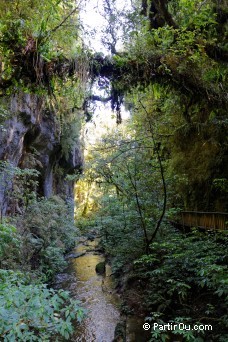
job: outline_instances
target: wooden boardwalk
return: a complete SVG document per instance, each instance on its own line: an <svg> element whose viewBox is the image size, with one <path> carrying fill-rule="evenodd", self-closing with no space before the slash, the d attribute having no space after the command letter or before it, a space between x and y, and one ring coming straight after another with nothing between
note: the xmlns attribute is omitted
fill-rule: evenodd
<svg viewBox="0 0 228 342"><path fill-rule="evenodd" d="M223 231L228 229L228 213L218 212L208 212L188 211L182 211L177 221L177 224L182 226L183 228L187 227L188 228L194 227L206 230Z"/></svg>

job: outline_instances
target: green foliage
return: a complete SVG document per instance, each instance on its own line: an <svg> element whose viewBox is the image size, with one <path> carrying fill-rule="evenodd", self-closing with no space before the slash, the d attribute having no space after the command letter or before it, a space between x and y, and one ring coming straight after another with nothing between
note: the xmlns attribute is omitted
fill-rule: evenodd
<svg viewBox="0 0 228 342"><path fill-rule="evenodd" d="M1 32L1 43L14 51L15 45L18 47L26 48L26 41L30 36L37 40L37 47L41 54L46 59L52 58L56 55L58 50L62 52L68 53L73 44L73 40L77 37L77 27L72 25L69 18L65 23L65 25L61 25L59 31L57 28L62 22L73 10L73 1L52 1L34 1L29 0L25 1L18 1L9 3L4 0L1 4L1 17L2 21ZM71 34L66 40L66 33L69 32L69 28L71 28Z"/></svg>
<svg viewBox="0 0 228 342"><path fill-rule="evenodd" d="M134 204L126 200L119 201L114 197L108 196L104 196L101 202L102 209L96 215L101 232L102 237L101 244L112 259L112 268L114 272L119 272L124 270L127 264L133 262L134 258L140 255L145 247L144 244L144 237L142 229L140 225L140 220L134 206Z"/></svg>
<svg viewBox="0 0 228 342"><path fill-rule="evenodd" d="M65 120L62 127L61 142L62 152L65 158L68 159L70 155L70 153L73 153L73 148L77 145L75 144L80 145L80 132L82 128L81 121L82 117L79 115L68 122Z"/></svg>
<svg viewBox="0 0 228 342"><path fill-rule="evenodd" d="M7 341L49 341L53 336L56 338L60 335L68 340L73 331L73 321L75 318L80 322L85 313L81 308L78 301L72 300L67 292L61 291L56 292L37 282L41 280L51 280L55 274L63 269L66 265L64 258L64 253L75 245L76 234L76 230L74 225L72 208L68 205L60 198L56 196L50 199L41 199L29 205L23 216L17 219L17 228L6 222L0 223L0 260L1 268L14 269L21 269L23 272L6 270L0 269L0 337ZM33 269L32 273L25 273L25 271Z"/></svg>
<svg viewBox="0 0 228 342"><path fill-rule="evenodd" d="M148 17L142 19L139 13L127 17L132 20L129 37L125 38L125 52L116 55L113 59L94 56L94 70L96 76L105 70L112 83L112 107L118 111L123 95L127 95L128 106L131 110L132 122L124 133L118 129L112 134L107 134L96 148L85 173L86 185L82 186L83 198L80 211L82 215L81 226L85 230L85 218L93 211L91 227L95 221L100 228L103 247L113 257L114 271L122 270L136 259L133 270L146 288L145 302L153 320L160 322L216 322L212 338L217 341L221 341L227 317L225 312L227 301L226 253L224 236L193 235L185 236L162 226L147 255L141 256L153 234L162 212L166 207L164 182L167 186L168 219L176 214L178 208L223 210L226 206L227 176L225 168L227 151L226 87L227 69L224 62L226 49L224 19L227 9L224 1L171 0L162 2L169 14L159 7L155 17L147 10ZM79 32L70 14L75 14L72 1L41 0L5 1L0 3L0 60L2 93L14 93L19 89L28 92L35 91L46 98L49 106L58 115L62 152L67 159L74 139L78 138L80 125L75 117L83 107L84 90L89 71L87 54L83 54L74 39ZM24 269L30 264L32 269L45 274L48 280L65 265L63 253L72 246L75 236L74 223L69 221L68 208L59 197L35 201L37 174L32 170L20 170L4 163L0 164L2 181L9 196L17 200L25 209L17 230L6 222L0 226L0 259L2 267L13 268L16 262ZM8 281L4 272L4 282L0 286L4 305L1 309L1 337L11 340L31 340L40 337L45 341L55 332L67 338L71 331L69 313L63 306L64 293L57 294L41 285L32 286L11 274ZM105 44L115 53L119 20L119 14L107 0L105 10L110 23L106 31ZM188 341L208 340L211 336L177 331ZM152 340L164 340L169 337L157 331L152 335ZM81 57L69 67L69 59L76 51ZM12 192L9 184L13 179L15 186ZM6 118L8 113L1 111L1 117ZM61 315L67 315L65 323Z"/></svg>
<svg viewBox="0 0 228 342"><path fill-rule="evenodd" d="M216 17L213 6L214 2L212 1L199 2L196 0L191 1L183 0L177 1L171 1L170 8L178 24L182 27L186 29L193 27L196 29L208 29L204 32L208 34L208 30L213 29L216 22Z"/></svg>
<svg viewBox="0 0 228 342"><path fill-rule="evenodd" d="M0 179L3 195L5 197L12 203L12 212L15 214L16 209L21 211L26 209L30 203L32 203L36 198L36 191L38 184L38 177L40 173L35 169L31 168L31 169L26 168L22 169L18 167L16 167L11 163L7 161L0 161Z"/></svg>
<svg viewBox="0 0 228 342"><path fill-rule="evenodd" d="M4 222L0 224L0 264L1 268L3 268L12 267L19 258L20 252L21 243L20 238L15 227L5 222Z"/></svg>
<svg viewBox="0 0 228 342"><path fill-rule="evenodd" d="M34 93L46 99L46 106L56 113L59 120L60 132L65 122L68 130L71 122L73 121L70 129L75 131L75 121L81 116L77 113L74 108L81 109L85 93L85 84L87 80L88 68L88 63L87 52L81 50L81 41L78 37L79 28L78 25L78 5L75 1L55 0L41 0L11 1L3 0L0 5L0 69L1 73L0 82L0 89L1 95L11 95L19 92L28 93ZM80 129L80 125L77 125L77 133ZM63 149L65 153L69 153L69 150ZM78 59L76 63L70 59ZM64 131L65 140L67 139Z"/></svg>
<svg viewBox="0 0 228 342"><path fill-rule="evenodd" d="M0 337L6 341L48 341L53 337L61 336L68 340L73 331L73 321L76 317L80 322L85 312L80 307L79 302L71 299L68 293L61 291L57 292L38 282L51 280L57 272L61 271L66 265L64 258L64 253L74 246L77 233L73 219L73 208L59 197L56 196L50 199L44 199L28 201L22 216L10 220L16 221L17 228L5 220L0 225L0 275ZM25 182L24 193L26 192L26 198L30 198L31 193L26 189L26 185L31 190L34 174L33 170L23 170L8 167L11 178L17 176L17 180L21 177ZM19 269L23 271L7 271L10 269ZM31 178L27 178L30 174Z"/></svg>
<svg viewBox="0 0 228 342"><path fill-rule="evenodd" d="M119 70L119 74L112 83L113 87L121 90L121 95L127 95L127 100L133 114L143 115L135 98L137 93L141 97L157 129L158 139L166 153L164 158L168 159L168 166L177 198L173 198L175 205L184 206L189 209L225 211L227 206L224 192L213 186L214 179L227 178L223 165L226 164L227 146L227 122L225 122L227 102L227 69L224 63L227 58L227 47L225 41L227 27L224 19L227 14L227 4L211 0L203 1L172 0L152 2L156 9L155 13L149 13L150 0L142 3L147 3L147 17L141 20L137 30L130 31L131 37L126 44L124 53L120 53L113 57L114 67ZM172 24L167 18L163 6L168 10L169 15L172 19Z"/></svg>
<svg viewBox="0 0 228 342"><path fill-rule="evenodd" d="M228 192L228 180L226 178L223 178L219 179L214 179L213 183L214 187L226 193Z"/></svg>
<svg viewBox="0 0 228 342"><path fill-rule="evenodd" d="M50 341L50 338L54 336L55 338L59 335L68 340L73 331L73 321L75 318L80 322L84 315L84 311L80 306L78 301L71 299L68 292L62 290L56 291L52 289L48 289L46 285L27 284L20 275L12 274L0 271L0 299L1 303L0 312L0 337L7 341Z"/></svg>
<svg viewBox="0 0 228 342"><path fill-rule="evenodd" d="M220 340L225 330L226 322L227 318L226 313L226 308L228 297L227 261L226 252L226 248L227 238L221 234L217 237L203 234L196 232L186 236L176 232L167 232L162 241L154 242L151 246L151 253L142 257L135 262L136 273L141 277L145 279L147 286L145 298L145 302L148 308L152 313L152 320L161 324L165 322L181 322L187 324L212 324L214 330L209 332L211 340ZM184 332L178 331L177 333L183 335L185 341L191 341L200 336L204 339L204 335L197 335L191 331L190 336L185 336ZM161 334L161 331L153 333L153 339L157 333ZM206 330L203 334L207 335Z"/></svg>
<svg viewBox="0 0 228 342"><path fill-rule="evenodd" d="M55 196L49 199L42 199L37 202L34 202L28 209L25 216L21 220L19 227L25 227L23 235L23 253L22 260L29 262L49 279L53 277L57 272L61 270L66 266L66 262L63 256L65 252L70 250L74 246L77 235L77 230L74 224L72 208L70 204L66 204L60 197Z"/></svg>
<svg viewBox="0 0 228 342"><path fill-rule="evenodd" d="M45 274L47 278L51 277L66 267L67 264L64 258L64 254L65 250L64 248L56 247L53 242L51 245L47 247L42 249L40 253L40 267L41 271Z"/></svg>
<svg viewBox="0 0 228 342"><path fill-rule="evenodd" d="M25 178L25 185L19 193L20 197L14 192L9 195L21 201L24 197L21 197L22 192L26 194L27 206L23 211L23 215L18 216L16 222L17 229L5 220L0 225L0 263L2 268L14 268L19 266L26 269L30 267L36 270L48 279L51 279L55 274L66 266L66 262L63 254L73 248L78 233L73 221L73 209L70 203L66 204L60 197L55 196L49 199L43 199L28 201L31 197L31 185L34 182L32 178L34 174L33 170L16 170L18 177L21 175ZM15 176L15 167L12 174ZM31 175L31 178L27 180L28 175ZM18 186L18 191L22 188Z"/></svg>
<svg viewBox="0 0 228 342"><path fill-rule="evenodd" d="M142 246L147 247L163 211L165 194L164 193L163 165L157 147L156 133L149 131L147 127L148 121L141 122L139 118L134 117L132 124L126 124L121 128L114 130L103 137L101 141L97 144L88 158L84 179L84 184L78 184L80 194L81 206L80 212L82 216L88 215L89 209L95 213L105 239L104 244L109 245L108 252L115 253L111 246L116 246L118 240L118 254L123 259L128 259L127 255L132 256L140 250ZM80 189L84 190L85 187L88 190L83 200ZM131 248L128 250L127 245L130 239ZM91 205L91 201L97 204Z"/></svg>

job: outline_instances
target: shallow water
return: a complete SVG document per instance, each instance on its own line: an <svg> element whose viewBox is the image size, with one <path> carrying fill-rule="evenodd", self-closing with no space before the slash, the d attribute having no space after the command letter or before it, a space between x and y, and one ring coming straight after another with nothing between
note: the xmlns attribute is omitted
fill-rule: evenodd
<svg viewBox="0 0 228 342"><path fill-rule="evenodd" d="M98 275L95 270L96 265L104 259L103 255L96 252L97 241L87 241L78 245L72 253L87 253L77 258L69 260L69 266L64 273L57 275L56 287L65 289L70 291L73 297L81 301L83 306L87 311L86 317L81 324L76 323L76 327L75 332L69 341L80 342L112 342L114 338L114 334L116 325L119 321L120 315L120 299L114 290L114 284L110 266L106 264L106 275ZM146 339L145 333L142 328L143 320L136 317L127 317L127 342L143 342L148 341L148 334Z"/></svg>
<svg viewBox="0 0 228 342"><path fill-rule="evenodd" d="M86 254L74 259L71 259L69 267L64 274L58 274L57 281L60 287L69 290L75 298L81 301L83 306L88 312L86 317L81 324L76 327L76 331L70 340L77 342L90 342L94 341L101 342L111 342L114 338L114 333L116 325L118 322L120 314L118 307L120 301L118 297L114 292L114 284L112 279L110 266L106 265L106 276L98 275L94 269L99 262L104 261L104 257L96 252L94 250L98 242L95 241L91 242L86 242L86 245L82 244L78 245L73 252L76 253L88 251Z"/></svg>

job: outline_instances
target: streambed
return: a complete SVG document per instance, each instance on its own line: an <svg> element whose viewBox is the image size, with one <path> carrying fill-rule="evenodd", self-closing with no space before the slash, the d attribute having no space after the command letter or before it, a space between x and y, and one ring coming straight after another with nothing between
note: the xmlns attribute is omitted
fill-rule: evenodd
<svg viewBox="0 0 228 342"><path fill-rule="evenodd" d="M56 287L70 291L73 297L81 301L83 306L87 311L86 317L81 324L77 324L74 334L69 341L82 342L113 342L115 330L117 324L120 320L120 307L121 301L114 289L114 283L110 266L106 264L106 275L101 275L97 274L95 269L97 264L105 260L103 255L97 251L98 240L96 239L93 241L88 241L82 242L74 249L73 254L78 257L69 259L69 265L65 272L58 275L56 281ZM144 335L142 327L143 321L135 317L129 317L127 320L126 334L127 332L127 342L144 342L149 340Z"/></svg>

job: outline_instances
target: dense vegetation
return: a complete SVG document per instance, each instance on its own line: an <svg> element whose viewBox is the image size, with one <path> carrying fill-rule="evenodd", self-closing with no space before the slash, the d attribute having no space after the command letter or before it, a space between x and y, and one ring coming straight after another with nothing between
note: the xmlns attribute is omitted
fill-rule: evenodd
<svg viewBox="0 0 228 342"><path fill-rule="evenodd" d="M212 324L213 331L176 331L169 335L166 331L152 331L151 341L174 340L176 334L185 341L226 341L225 328L227 320L227 271L226 236L224 232L200 234L197 230L184 234L169 224L181 210L227 211L227 41L227 5L225 1L169 0L134 0L125 13L119 13L116 1L103 0L104 14L109 23L104 32L103 42L111 53L106 56L88 50L82 41L78 16L79 7L74 1L58 0L23 0L12 1L2 0L0 6L0 129L3 136L5 121L18 114L10 111L9 100L30 93L40 98L48 116L54 115L53 121L61 146L57 153L62 164L53 170L58 177L71 173L65 179L78 181L78 208L76 218L82 231L88 232L91 227L99 232L102 245L113 266L113 271L123 294L123 312L128 313L138 310L148 321L161 323ZM68 293L51 290L50 284L55 274L65 266L64 253L72 248L78 232L74 225L69 201L59 196L44 198L40 187L42 168L37 150L26 145L26 157L18 165L8 162L6 154L0 165L0 180L10 208L5 214L1 203L0 246L0 339L4 341L26 341L37 340L48 341L59 334L68 339L72 331L72 322L75 317L80 321L83 313L78 302L71 299ZM79 138L82 127L82 117L92 118L90 103L96 100L104 102L110 101L118 125L106 133L88 152L83 177L64 167L73 145ZM107 92L103 97L92 94L94 83ZM129 120L122 122L121 111L124 107L130 114ZM121 32L122 48L118 51L118 40Z"/></svg>
<svg viewBox="0 0 228 342"><path fill-rule="evenodd" d="M139 11L132 12L121 18L112 6L112 2L106 1L108 13L115 18L115 25L110 22L109 34L115 32L117 21L127 23L127 33L123 38L123 51L116 51L115 40L111 40L112 58L96 54L93 63L93 72L102 79L111 81L111 86L107 96L117 117L117 123L121 123L121 103L130 113L129 119L106 133L89 151L83 179L78 183L79 221L82 229L88 229L88 225L97 228L101 237L101 243L112 263L124 299L123 312L147 315L148 322L166 323L203 324L212 324L212 331L198 331L176 330L172 332L157 330L152 332L151 341L181 340L188 341L224 341L228 338L225 334L227 315L227 239L224 233L198 233L194 231L186 234L175 229L169 222L176 219L180 210L211 211L227 211L227 113L226 86L227 66L226 62L227 50L225 40L227 7L224 2L206 1L143 1Z"/></svg>
<svg viewBox="0 0 228 342"><path fill-rule="evenodd" d="M227 240L225 232L215 233L200 233L196 231L185 233L177 230L168 222L175 219L183 206L180 193L176 192L176 180L165 153L158 144L157 135L155 130L159 125L151 124L148 117L148 113L144 111L144 116L137 113L130 118L129 122L122 125L109 132L94 146L87 157L84 176L78 183L78 190L79 208L77 214L81 230L88 231L88 227L96 228L101 236L101 243L112 263L113 271L118 281L118 286L123 293L123 313L143 314L151 322L156 322L160 324L180 322L191 326L203 324L212 325L214 331L204 331L192 332L180 330L175 330L175 334L181 336L187 341L224 341L228 338L225 334L227 314ZM175 339L168 331L152 331L152 341Z"/></svg>
<svg viewBox="0 0 228 342"><path fill-rule="evenodd" d="M29 145L35 132L34 128L23 140L27 139L25 148L18 163L16 150L12 150L14 155L5 154L3 145L3 159L0 163L0 186L1 190L0 213L1 220L0 231L0 341L48 341L60 338L68 339L72 333L75 320L81 321L84 313L78 301L72 299L67 291L56 291L51 288L55 275L67 265L63 255L74 246L78 233L73 220L72 200L64 196L56 195L48 199L43 197L42 184L46 166L40 158L39 146ZM70 79L64 69L64 61L76 56L82 50L78 35L77 7L73 1L0 1L0 93L1 97L0 112L1 144L7 134L7 120L14 118L24 124L29 120L25 114L14 111L10 105L11 99L24 99L27 93L29 97L32 117L38 103L45 108L47 117L51 118L55 129L56 141L60 141L59 159L67 160L72 149L72 143L79 138L81 118L79 110L82 105L86 61L70 69L73 75ZM64 170L64 161L62 167L55 167L55 173L59 178L70 169ZM7 211L3 208L7 202Z"/></svg>
<svg viewBox="0 0 228 342"><path fill-rule="evenodd" d="M31 169L24 169L14 168L4 161L1 165L2 171L1 181L5 181L12 171L17 179L17 185L8 196L20 206L20 215L11 212L11 216L2 218L0 225L0 296L1 300L0 315L0 338L5 341L27 341L36 340L49 341L52 335L61 335L68 338L73 331L72 321L76 317L80 321L83 315L83 311L77 301L71 299L67 291L56 291L47 286L53 279L54 275L65 267L64 253L74 246L77 235L77 231L73 222L72 207L64 202L60 197L55 196L49 199L37 198L33 188L37 185L38 171ZM23 188L23 192L18 190Z"/></svg>

